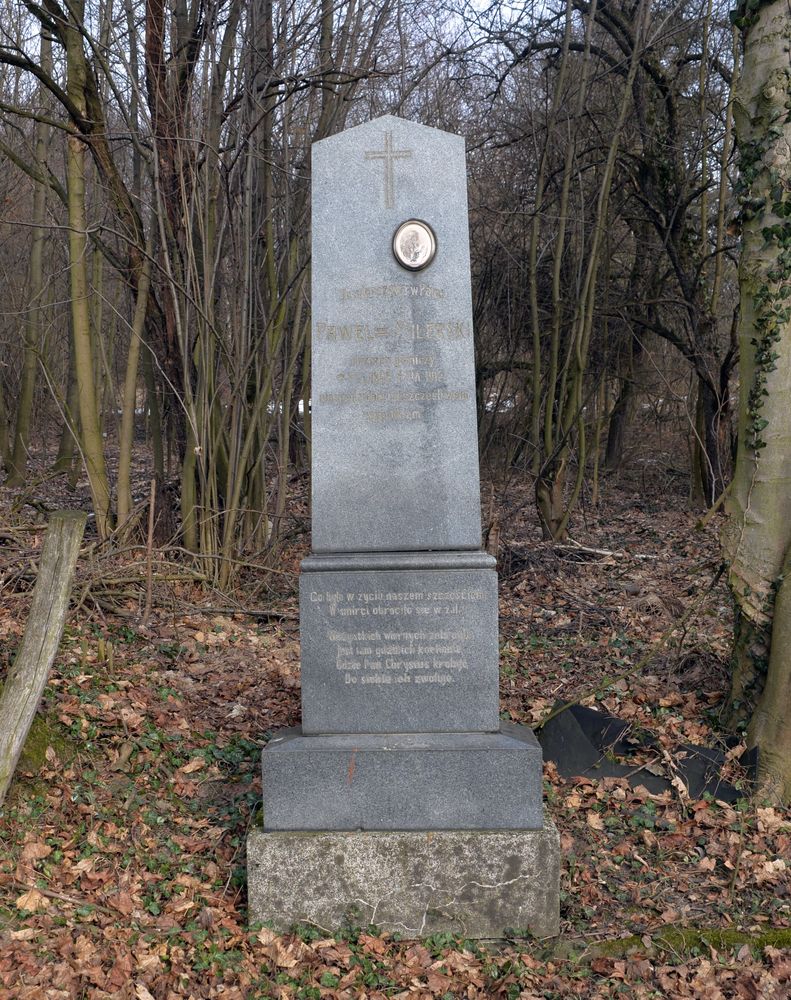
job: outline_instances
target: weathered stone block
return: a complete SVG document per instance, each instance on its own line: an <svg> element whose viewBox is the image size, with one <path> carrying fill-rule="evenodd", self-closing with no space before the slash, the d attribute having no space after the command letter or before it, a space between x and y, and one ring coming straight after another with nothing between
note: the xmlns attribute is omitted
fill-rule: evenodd
<svg viewBox="0 0 791 1000"><path fill-rule="evenodd" d="M267 923L283 932L299 921L308 921L330 934L344 926L374 925L412 938L445 931L471 938L495 938L516 932L545 937L559 933L559 836L548 816L541 830L507 830L320 833L252 831L248 839L248 900L251 920Z"/></svg>

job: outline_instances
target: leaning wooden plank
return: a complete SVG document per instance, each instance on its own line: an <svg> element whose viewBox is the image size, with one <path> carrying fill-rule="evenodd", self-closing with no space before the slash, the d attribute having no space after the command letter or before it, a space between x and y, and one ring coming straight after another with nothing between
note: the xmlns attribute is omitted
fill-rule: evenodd
<svg viewBox="0 0 791 1000"><path fill-rule="evenodd" d="M68 609L72 579L87 516L79 511L60 511L53 514L45 536L40 559L39 572L34 589L28 622L19 648L0 697L0 805L2 805L46 684L51 666L58 649Z"/></svg>

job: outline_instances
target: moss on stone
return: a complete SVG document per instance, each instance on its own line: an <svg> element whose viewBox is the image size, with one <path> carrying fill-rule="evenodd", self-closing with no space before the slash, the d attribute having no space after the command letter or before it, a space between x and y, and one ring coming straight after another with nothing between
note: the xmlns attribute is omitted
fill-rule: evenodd
<svg viewBox="0 0 791 1000"><path fill-rule="evenodd" d="M599 956L608 957L621 957L637 951L653 954L660 952L688 953L713 948L718 951L732 951L747 944L755 954L768 946L783 948L791 948L791 928L781 928L753 931L734 929L679 927L670 925L643 936L637 935L601 942L585 952L586 958ZM645 943L646 936L650 939L650 946Z"/></svg>
<svg viewBox="0 0 791 1000"><path fill-rule="evenodd" d="M59 729L58 725L44 716L36 715L23 748L17 770L35 772L39 771L44 763L47 748L51 746L61 760L68 759L74 755L74 747Z"/></svg>
<svg viewBox="0 0 791 1000"><path fill-rule="evenodd" d="M62 762L71 760L76 754L76 748L71 740L64 733L62 728L53 716L40 710L35 716L16 767L9 793L9 799L18 796L22 787L31 788L31 778L24 787L21 781L26 774L37 776L45 761L47 748L51 747ZM32 780L34 791L38 792L38 780L36 776ZM0 680L0 697L2 696L3 682Z"/></svg>

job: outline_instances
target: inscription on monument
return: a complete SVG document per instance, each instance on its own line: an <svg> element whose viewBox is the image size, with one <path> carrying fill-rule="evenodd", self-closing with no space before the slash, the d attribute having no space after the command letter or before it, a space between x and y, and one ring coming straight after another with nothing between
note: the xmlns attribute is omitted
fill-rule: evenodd
<svg viewBox="0 0 791 1000"><path fill-rule="evenodd" d="M317 320L315 324L315 336L320 340L331 342L355 341L360 342L378 341L388 338L410 341L416 343L428 341L459 341L471 338L471 332L467 323L463 321L415 323L405 319L397 319L390 324L375 324L343 320L331 323Z"/></svg>
<svg viewBox="0 0 791 1000"><path fill-rule="evenodd" d="M472 340L472 332L467 321L417 323L396 317L388 324L355 323L338 319L332 323L317 319L314 326L314 339L340 345L359 345L366 353L343 353L328 357L328 389L317 393L316 399L319 404L352 407L369 423L377 424L419 421L425 419L420 404L469 403L474 399L469 389L448 389L444 360L437 349L443 344L454 344ZM425 285L413 286L386 285L372 288L342 288L339 297L341 303L372 299L426 298L440 301L444 296L444 290Z"/></svg>
<svg viewBox="0 0 791 1000"><path fill-rule="evenodd" d="M497 664L496 581L491 571L417 571L408 572L325 572L301 577L301 615L304 622L302 651L303 725L316 732L350 731L371 732L438 730L452 717L454 728L492 730L498 725L496 683Z"/></svg>
<svg viewBox="0 0 791 1000"><path fill-rule="evenodd" d="M440 299L446 299L446 293L444 289L420 283L406 285L402 284L390 284L350 288L346 287L340 289L340 301L357 301L381 298L386 300L393 299L413 299L417 298Z"/></svg>
<svg viewBox="0 0 791 1000"><path fill-rule="evenodd" d="M486 595L482 589L458 588L453 590L404 592L378 591L363 593L312 590L308 598L311 603L325 603L328 618L338 622L329 626L327 634L328 645L335 648L335 670L343 674L345 684L392 684L443 685L452 684L459 673L470 669L465 650L475 637L470 629L462 624L455 627L446 621L456 616L467 616L470 604L483 602ZM445 623L444 627L436 626L439 620Z"/></svg>

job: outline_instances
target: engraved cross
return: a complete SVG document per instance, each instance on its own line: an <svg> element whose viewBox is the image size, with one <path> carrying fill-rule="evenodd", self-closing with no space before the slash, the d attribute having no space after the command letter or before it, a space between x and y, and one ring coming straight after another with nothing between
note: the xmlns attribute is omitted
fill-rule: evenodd
<svg viewBox="0 0 791 1000"><path fill-rule="evenodd" d="M366 151L365 160L383 160L385 168L384 189L385 207L389 209L394 208L394 160L411 158L413 150L393 150L392 132L384 132L384 151Z"/></svg>

